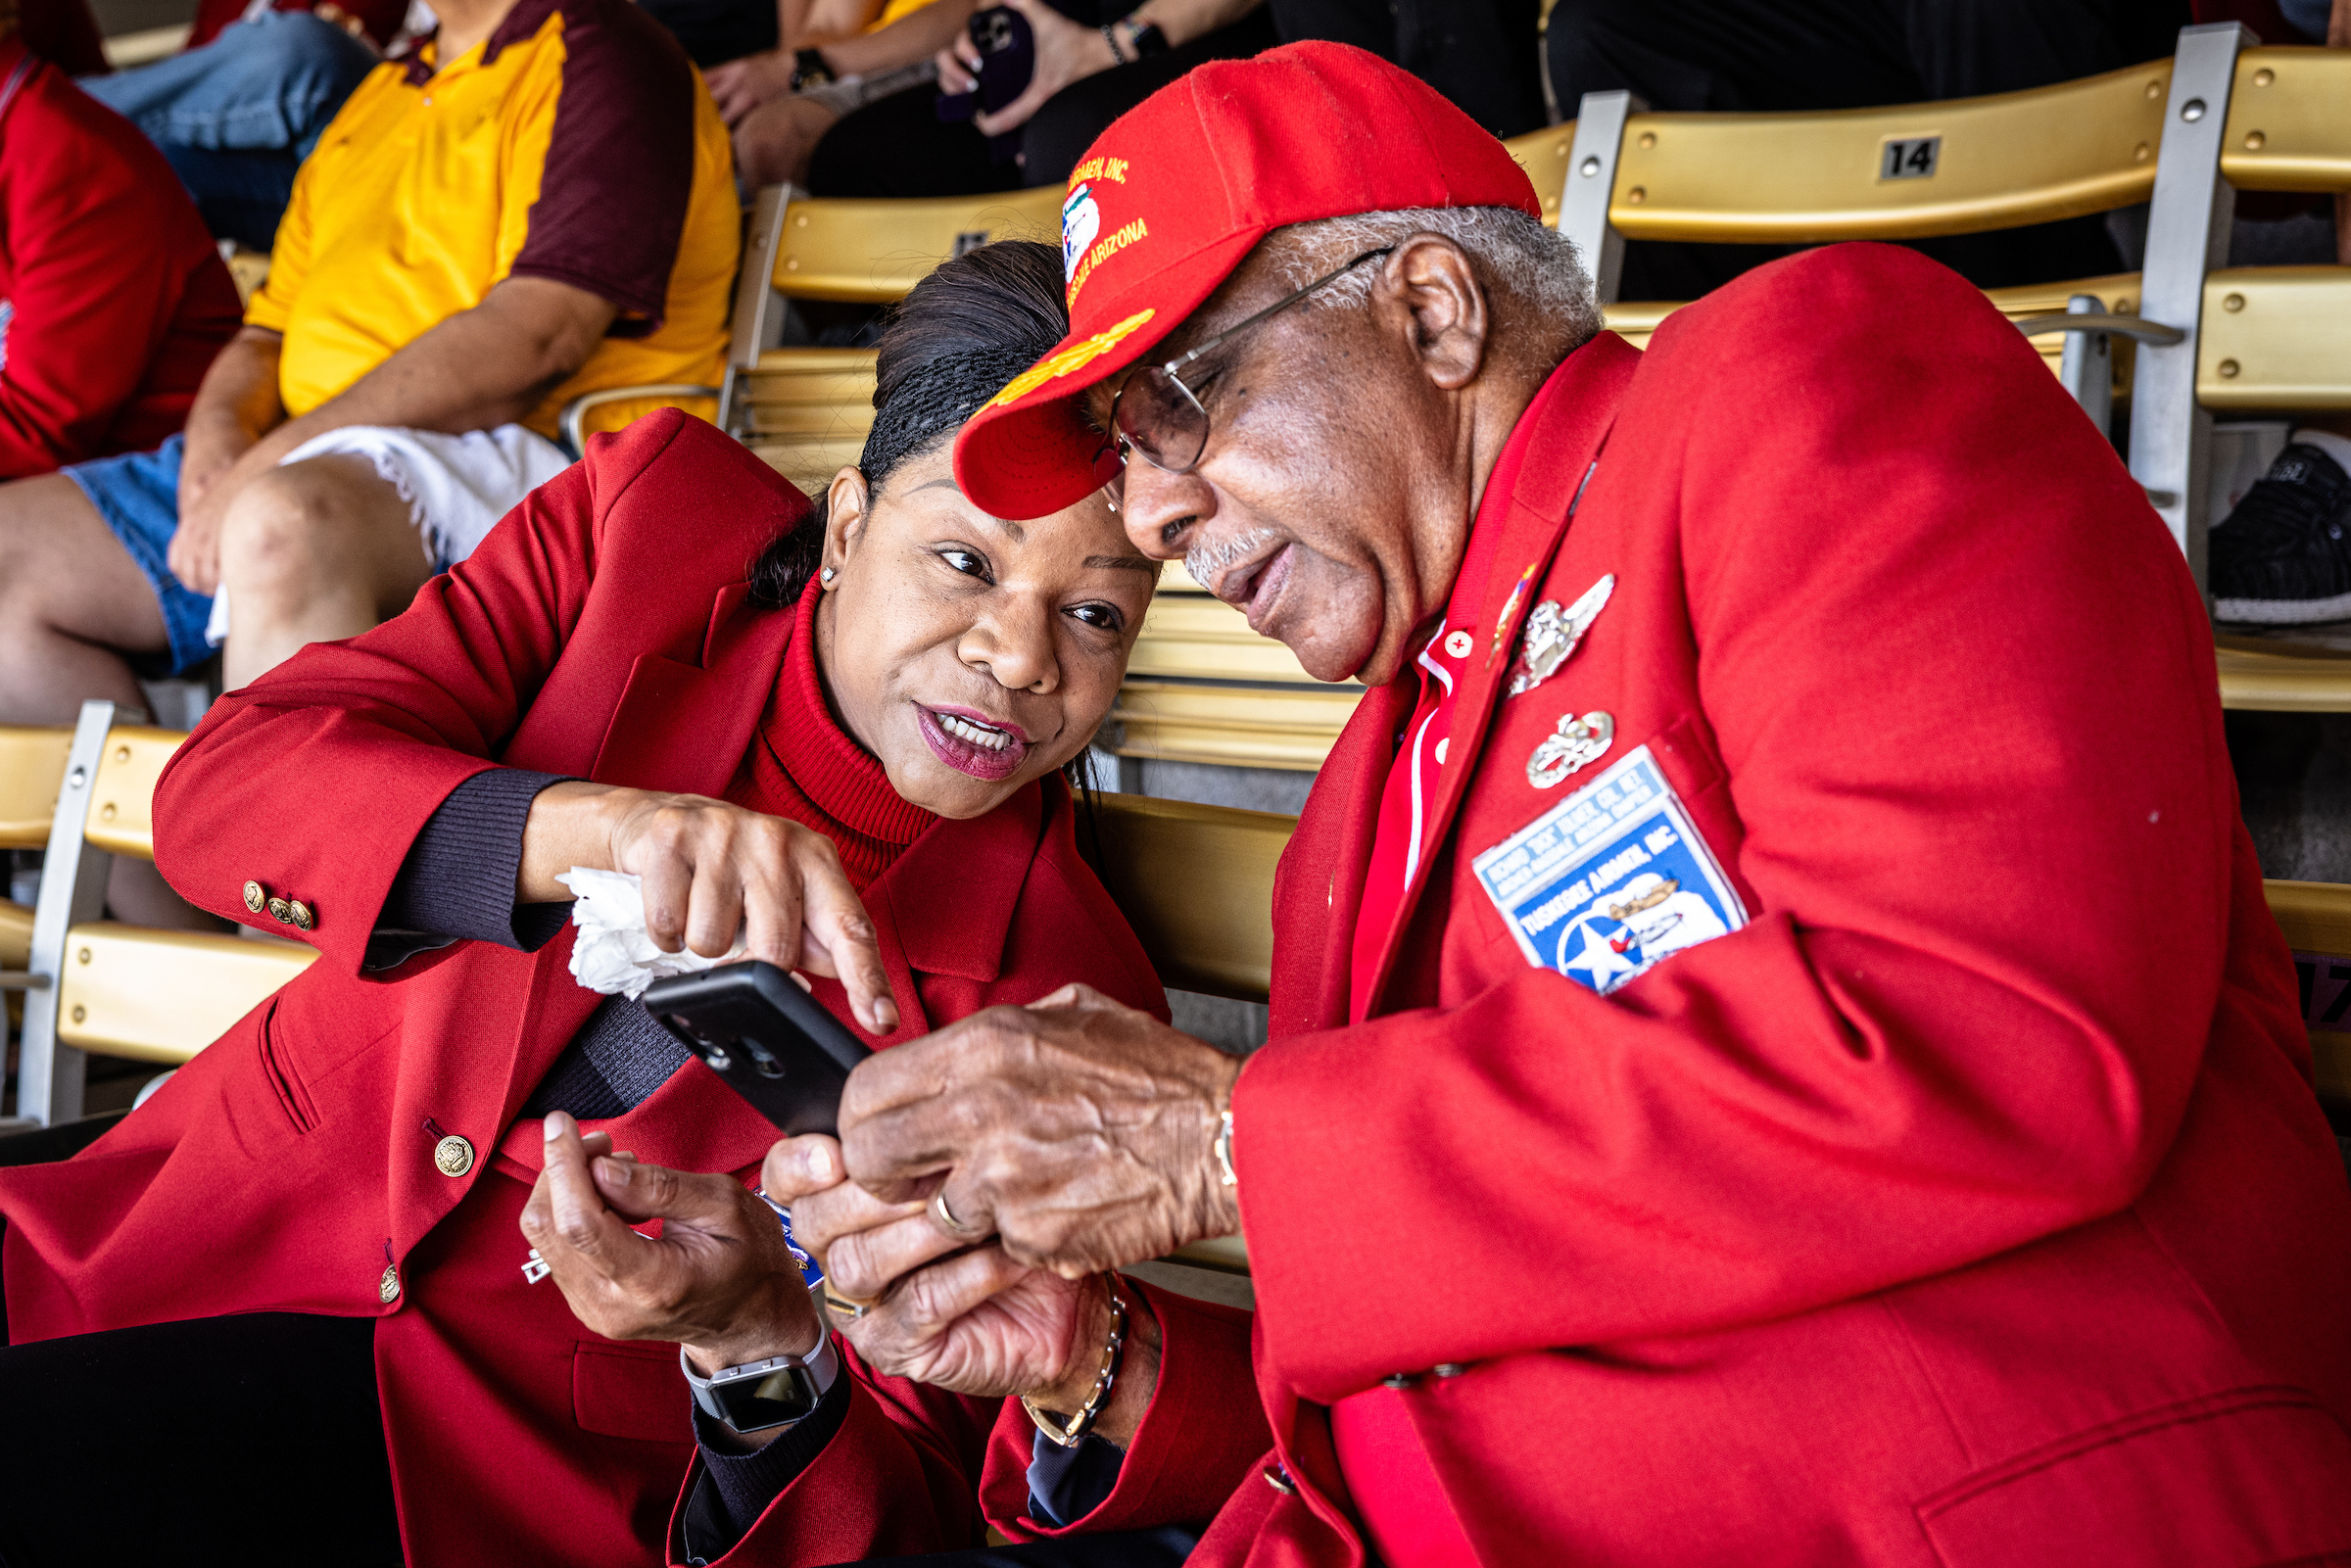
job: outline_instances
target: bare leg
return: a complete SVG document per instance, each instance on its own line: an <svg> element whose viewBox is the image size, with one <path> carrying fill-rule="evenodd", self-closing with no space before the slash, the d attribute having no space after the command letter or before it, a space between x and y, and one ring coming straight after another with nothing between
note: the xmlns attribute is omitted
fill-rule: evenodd
<svg viewBox="0 0 2351 1568"><path fill-rule="evenodd" d="M232 689L250 683L311 642L354 637L405 608L432 572L420 536L409 520L409 506L364 457L341 452L287 465L256 478L237 494L222 521L221 570L229 600L229 634L223 656L225 685Z"/></svg>
<svg viewBox="0 0 2351 1568"><path fill-rule="evenodd" d="M72 724L84 699L106 698L139 709L144 700L125 655L161 653L168 644L162 612L148 580L78 486L52 474L0 485L0 723L40 725Z"/></svg>
<svg viewBox="0 0 2351 1568"><path fill-rule="evenodd" d="M817 143L841 118L826 106L795 95L775 98L757 107L738 123L733 136L739 176L749 189L777 183L806 184L810 160Z"/></svg>
<svg viewBox="0 0 2351 1568"><path fill-rule="evenodd" d="M160 607L145 577L77 485L57 475L0 484L0 723L72 724L84 699L105 698L137 710L145 701L123 653L151 654L165 650L167 637ZM116 917L141 926L222 930L227 925L180 900L149 862L119 857L110 876L107 904Z"/></svg>

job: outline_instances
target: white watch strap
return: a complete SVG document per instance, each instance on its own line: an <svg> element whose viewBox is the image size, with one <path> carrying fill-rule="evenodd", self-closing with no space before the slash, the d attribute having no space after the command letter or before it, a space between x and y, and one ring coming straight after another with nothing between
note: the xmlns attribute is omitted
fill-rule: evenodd
<svg viewBox="0 0 2351 1568"><path fill-rule="evenodd" d="M721 1368L709 1378L696 1373L683 1344L680 1349L680 1365L698 1407L715 1419L726 1421L725 1410L712 1390L712 1381L731 1372L768 1372L798 1365L805 1367L813 1380L819 1402L839 1379L841 1363L827 1315L819 1303L817 1312L820 1331L818 1344L803 1356L784 1355L737 1367ZM787 1429L797 1421L783 1424Z"/></svg>

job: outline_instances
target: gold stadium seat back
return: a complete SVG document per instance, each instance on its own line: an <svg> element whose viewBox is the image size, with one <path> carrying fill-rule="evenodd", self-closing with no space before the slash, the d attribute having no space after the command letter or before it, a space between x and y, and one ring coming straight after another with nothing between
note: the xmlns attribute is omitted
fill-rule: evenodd
<svg viewBox="0 0 2351 1568"><path fill-rule="evenodd" d="M2351 189L2351 124L2345 111L2351 104L2351 51L2307 47L2244 49L2238 56L2220 163L2222 175L2237 190L2327 192Z"/></svg>
<svg viewBox="0 0 2351 1568"><path fill-rule="evenodd" d="M0 849L39 849L47 844L72 735L71 728L0 727Z"/></svg>
<svg viewBox="0 0 2351 1568"><path fill-rule="evenodd" d="M1119 755L1143 759L1302 771L1319 770L1361 698L1360 689L1293 686L1271 690L1130 679L1122 689L1112 715L1112 730L1105 739Z"/></svg>
<svg viewBox="0 0 2351 1568"><path fill-rule="evenodd" d="M123 726L111 731L98 770L85 832L88 842L111 853L130 855L149 860L154 858L152 802L156 784L166 765L186 736L184 733L145 727Z"/></svg>
<svg viewBox="0 0 2351 1568"><path fill-rule="evenodd" d="M1556 228L1559 220L1560 196L1565 183L1574 137L1575 122L1571 120L1504 140L1504 145L1528 175L1542 201L1544 222Z"/></svg>
<svg viewBox="0 0 2351 1568"><path fill-rule="evenodd" d="M1129 795L1110 794L1095 797L1105 883L1132 927L1164 984L1170 987L1249 1001L1265 1002L1270 985L1271 948L1271 906L1274 869L1297 821L1284 815Z"/></svg>
<svg viewBox="0 0 2351 1568"><path fill-rule="evenodd" d="M1627 123L1608 211L1609 220L1626 238L1742 243L1819 243L1838 240L1897 239L1996 229L2104 212L2146 200L2152 188L2169 78L2168 61L2054 86L1996 96L1888 108L1807 114L1640 114Z"/></svg>
<svg viewBox="0 0 2351 1568"><path fill-rule="evenodd" d="M812 300L879 304L902 299L912 286L945 260L1000 239L1032 239L1059 245L1062 192L1058 185L973 198L875 200L801 198L789 202L772 275L773 288L786 295Z"/></svg>
<svg viewBox="0 0 2351 1568"><path fill-rule="evenodd" d="M2197 403L2211 410L2339 410L2351 408L2351 268L2321 266L2279 266L2219 270L2206 277L2195 379ZM2351 152L2351 123L2338 130L2339 145ZM2351 165L2346 166L2345 185L2351 189Z"/></svg>
<svg viewBox="0 0 2351 1568"><path fill-rule="evenodd" d="M316 959L315 950L289 942L249 940L234 936L147 929L101 922L74 927L68 934L66 959L59 985L57 1038L63 1044L105 1055L167 1063L184 1063Z"/></svg>
<svg viewBox="0 0 2351 1568"><path fill-rule="evenodd" d="M2351 660L2344 659L2339 649L2222 633L2215 638L2220 689L2225 709L2280 712L2351 712Z"/></svg>
<svg viewBox="0 0 2351 1568"><path fill-rule="evenodd" d="M2351 885L2275 880L2264 882L2265 896L2293 954L2305 1021L2309 1029L2319 1095L2339 1110L2351 1111Z"/></svg>

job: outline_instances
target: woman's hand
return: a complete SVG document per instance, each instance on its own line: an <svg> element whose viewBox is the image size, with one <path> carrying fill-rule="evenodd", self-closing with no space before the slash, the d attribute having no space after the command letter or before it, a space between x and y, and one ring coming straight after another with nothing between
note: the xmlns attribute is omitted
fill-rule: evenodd
<svg viewBox="0 0 2351 1568"><path fill-rule="evenodd" d="M741 930L749 957L841 980L859 1022L877 1035L894 1030L898 1018L872 925L829 839L812 829L710 798L567 781L538 794L526 823L516 898L522 902L561 902L572 896L554 878L576 866L639 875L649 935L664 952L686 948L710 959L726 954Z"/></svg>
<svg viewBox="0 0 2351 1568"><path fill-rule="evenodd" d="M974 123L982 133L994 136L1024 125L1050 99L1072 83L1126 62L1114 57L1101 29L1074 23L1042 0L1000 0L1027 21L1034 35L1035 65L1029 86L1019 97L999 111L975 115ZM982 55L966 29L936 56L942 93L953 94L976 90Z"/></svg>
<svg viewBox="0 0 2351 1568"><path fill-rule="evenodd" d="M732 129L756 107L792 91L796 63L793 55L781 49L749 56L715 67L705 73L705 82L727 125Z"/></svg>
<svg viewBox="0 0 2351 1568"><path fill-rule="evenodd" d="M730 1176L678 1172L609 1152L609 1138L600 1132L583 1139L572 1117L558 1111L546 1118L546 1164L519 1222L582 1324L608 1339L680 1342L704 1374L781 1354L804 1354L815 1349L820 1333L814 1305L773 1210ZM664 1221L656 1240L632 1228L655 1217Z"/></svg>

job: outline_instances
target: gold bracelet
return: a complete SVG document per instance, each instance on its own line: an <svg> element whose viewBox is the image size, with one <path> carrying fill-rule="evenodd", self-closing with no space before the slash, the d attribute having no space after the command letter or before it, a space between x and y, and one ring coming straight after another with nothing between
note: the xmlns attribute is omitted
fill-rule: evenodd
<svg viewBox="0 0 2351 1568"><path fill-rule="evenodd" d="M1086 1402L1076 1414L1068 1417L1039 1407L1028 1395L1021 1396L1021 1402L1039 1431L1052 1443L1069 1449L1078 1447L1091 1430L1109 1401L1122 1361L1128 1307L1118 1289L1114 1272L1101 1275L1108 1293L1112 1318L1101 1365Z"/></svg>

